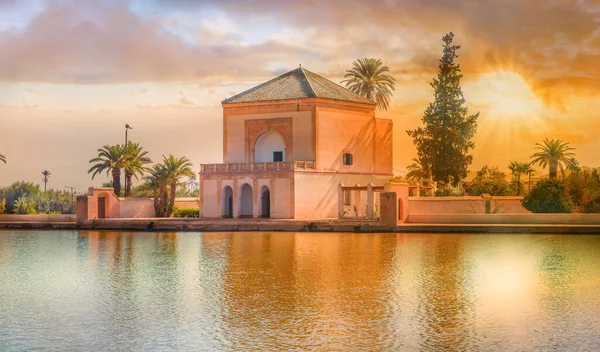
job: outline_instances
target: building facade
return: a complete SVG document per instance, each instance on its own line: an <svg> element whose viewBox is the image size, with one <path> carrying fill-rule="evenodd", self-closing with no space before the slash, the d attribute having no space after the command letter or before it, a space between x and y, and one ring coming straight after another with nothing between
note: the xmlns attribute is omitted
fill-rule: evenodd
<svg viewBox="0 0 600 352"><path fill-rule="evenodd" d="M200 218L252 218L317 219L338 217L338 189L340 183L348 185L382 185L392 177L393 146L392 121L375 117L375 103L351 92L341 86L303 68L299 68L223 101L223 164L201 164L200 179ZM346 204L359 204L355 212L360 213L366 200L356 199L362 195L349 193L344 195Z"/></svg>

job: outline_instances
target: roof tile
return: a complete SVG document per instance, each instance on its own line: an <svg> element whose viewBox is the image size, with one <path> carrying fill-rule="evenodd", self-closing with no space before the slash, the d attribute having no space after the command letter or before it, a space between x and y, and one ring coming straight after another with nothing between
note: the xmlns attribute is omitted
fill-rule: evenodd
<svg viewBox="0 0 600 352"><path fill-rule="evenodd" d="M223 104L245 103L254 102L298 99L315 98L319 98L350 102L375 105L375 102L358 95L339 85L325 78L303 68L300 67L291 71L248 90L222 101Z"/></svg>

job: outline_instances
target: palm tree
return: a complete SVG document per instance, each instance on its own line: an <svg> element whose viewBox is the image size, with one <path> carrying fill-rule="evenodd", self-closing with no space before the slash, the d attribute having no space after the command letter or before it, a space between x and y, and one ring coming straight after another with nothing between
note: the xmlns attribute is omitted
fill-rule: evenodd
<svg viewBox="0 0 600 352"><path fill-rule="evenodd" d="M431 177L429 170L423 166L420 160L416 158L413 158L413 163L407 166L408 172L406 175L407 179L418 181L422 181L428 184Z"/></svg>
<svg viewBox="0 0 600 352"><path fill-rule="evenodd" d="M192 170L192 163L185 157L177 158L170 154L168 158L163 155L163 164L166 171L169 184L170 188L170 199L167 205L167 210L165 216L169 218L172 212L176 194L176 190L178 185L183 183L179 180L183 177L195 177L194 173Z"/></svg>
<svg viewBox="0 0 600 352"><path fill-rule="evenodd" d="M543 140L543 144L536 143L536 147L539 151L530 157L534 159L530 163L530 165L539 164L542 168L549 167L549 174L550 178L556 178L558 168L564 173L563 164L569 165L569 159L575 155L571 151L576 148L570 147L568 142L564 142L558 139L554 139L550 140L547 138Z"/></svg>
<svg viewBox="0 0 600 352"><path fill-rule="evenodd" d="M92 179L98 174L106 171L107 176L112 171L113 184L114 191L117 196L120 194L121 188L120 182L121 170L123 168L125 161L125 148L120 144L112 146L106 145L97 150L98 156L90 160L89 163L95 163L88 171L88 173L92 173Z"/></svg>
<svg viewBox="0 0 600 352"><path fill-rule="evenodd" d="M577 161L574 157L570 157L572 158L569 158L566 164L566 169L571 171L572 172L577 172L581 171L581 167L579 165L579 161Z"/></svg>
<svg viewBox="0 0 600 352"><path fill-rule="evenodd" d="M395 79L389 73L389 67L384 65L380 59L370 58L363 58L353 62L353 68L346 71L345 80L340 83L345 83L347 88L353 92L376 102L378 110L383 111L388 109L390 100L392 96L392 91L396 90L394 87Z"/></svg>
<svg viewBox="0 0 600 352"><path fill-rule="evenodd" d="M154 203L155 212L155 216L160 217L164 216L166 209L166 203L168 195L168 178L167 171L163 164L158 164L146 170L149 174L144 177L145 183L140 186L140 191L149 191L152 195Z"/></svg>
<svg viewBox="0 0 600 352"><path fill-rule="evenodd" d="M44 177L42 178L42 182L44 182L44 192L46 192L47 184L48 180L49 182L49 177L51 174L51 172L47 170L44 170L42 173L42 174Z"/></svg>
<svg viewBox="0 0 600 352"><path fill-rule="evenodd" d="M526 162L511 161L509 168L514 178L516 179L517 183L517 195L520 195L521 189L521 175L526 174L527 174L533 171L533 170L530 164Z"/></svg>
<svg viewBox="0 0 600 352"><path fill-rule="evenodd" d="M123 168L125 172L125 176L126 184L124 196L126 197L130 196L131 192L132 182L132 177L135 177L137 181L139 176L143 176L145 169L144 165L148 164L152 162L150 158L146 157L147 153L138 143L129 142L125 151L125 158Z"/></svg>

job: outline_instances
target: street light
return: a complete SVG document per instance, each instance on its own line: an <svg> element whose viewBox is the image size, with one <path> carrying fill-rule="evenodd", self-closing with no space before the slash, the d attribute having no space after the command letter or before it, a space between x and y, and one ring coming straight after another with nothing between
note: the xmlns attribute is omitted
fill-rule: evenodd
<svg viewBox="0 0 600 352"><path fill-rule="evenodd" d="M127 137L128 129L133 129L129 124L125 124L125 147L127 147L128 139Z"/></svg>
<svg viewBox="0 0 600 352"><path fill-rule="evenodd" d="M67 186L64 187L70 189L72 197L72 205L73 211L75 210L74 207L74 198L73 198L75 187Z"/></svg>

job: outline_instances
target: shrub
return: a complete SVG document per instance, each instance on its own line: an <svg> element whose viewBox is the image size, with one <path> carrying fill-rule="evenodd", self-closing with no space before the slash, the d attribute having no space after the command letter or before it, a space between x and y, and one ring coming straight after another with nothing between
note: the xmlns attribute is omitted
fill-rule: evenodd
<svg viewBox="0 0 600 352"><path fill-rule="evenodd" d="M18 199L24 197L29 197L33 198L37 196L40 192L39 186L34 184L30 182L18 181L6 187L0 189L0 198L6 199L6 208L5 212L8 214L12 214L16 213L15 209L15 205Z"/></svg>
<svg viewBox="0 0 600 352"><path fill-rule="evenodd" d="M31 198L26 196L22 196L15 201L14 206L14 210L16 214L36 214L36 202Z"/></svg>
<svg viewBox="0 0 600 352"><path fill-rule="evenodd" d="M573 211L573 203L569 195L566 185L560 180L547 179L539 181L531 190L531 191L522 202L523 206L527 209L535 213L569 213Z"/></svg>
<svg viewBox="0 0 600 352"><path fill-rule="evenodd" d="M600 197L598 197L590 201L585 204L582 210L583 213L600 213Z"/></svg>
<svg viewBox="0 0 600 352"><path fill-rule="evenodd" d="M173 216L175 217L182 218L195 218L199 217L199 208L175 208L173 212Z"/></svg>
<svg viewBox="0 0 600 352"><path fill-rule="evenodd" d="M476 196L484 194L489 194L493 196L500 196L509 195L511 192L511 185L506 179L506 174L498 169L497 167L489 167L486 165L481 168L477 173L476 177L470 182L465 185L465 188L469 195Z"/></svg>
<svg viewBox="0 0 600 352"><path fill-rule="evenodd" d="M3 197L0 201L0 214L5 214L6 210L6 201Z"/></svg>

